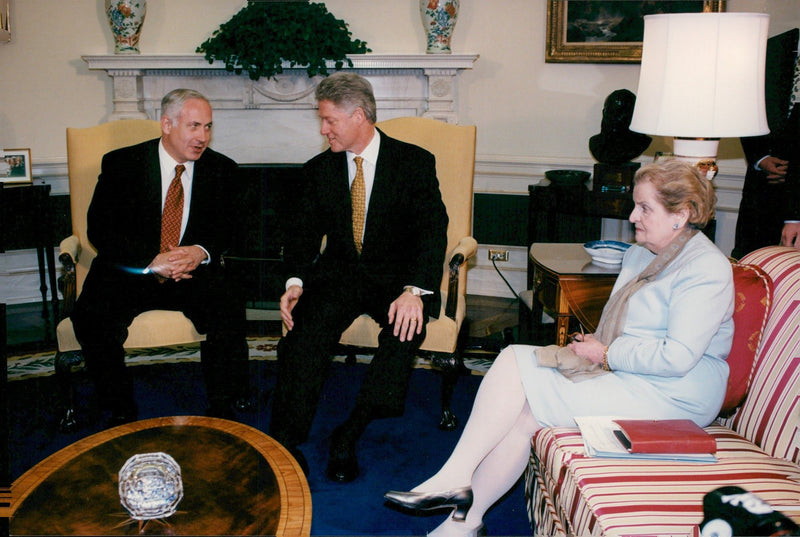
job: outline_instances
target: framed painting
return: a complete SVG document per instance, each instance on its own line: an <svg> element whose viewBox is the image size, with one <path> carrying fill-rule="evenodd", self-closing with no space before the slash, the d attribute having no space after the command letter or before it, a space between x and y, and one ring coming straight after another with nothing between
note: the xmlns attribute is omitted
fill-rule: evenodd
<svg viewBox="0 0 800 537"><path fill-rule="evenodd" d="M724 0L664 1L594 0L548 0L547 9L546 63L639 63L641 59L645 15L665 13L721 12L725 11Z"/></svg>
<svg viewBox="0 0 800 537"><path fill-rule="evenodd" d="M10 0L0 0L0 43L4 43L11 40L10 11Z"/></svg>
<svg viewBox="0 0 800 537"><path fill-rule="evenodd" d="M4 149L0 154L0 182L5 183L9 183L32 182L31 165L30 149Z"/></svg>

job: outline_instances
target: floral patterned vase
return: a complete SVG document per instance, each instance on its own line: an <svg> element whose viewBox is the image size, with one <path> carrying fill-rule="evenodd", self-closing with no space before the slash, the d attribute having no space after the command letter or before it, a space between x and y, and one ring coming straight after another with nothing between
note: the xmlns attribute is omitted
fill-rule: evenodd
<svg viewBox="0 0 800 537"><path fill-rule="evenodd" d="M427 47L426 52L430 54L451 54L450 41L457 19L459 4L459 0L420 0L420 9L423 25L427 34Z"/></svg>
<svg viewBox="0 0 800 537"><path fill-rule="evenodd" d="M139 54L138 45L141 29L146 13L146 0L105 0L105 9L115 41L115 54Z"/></svg>

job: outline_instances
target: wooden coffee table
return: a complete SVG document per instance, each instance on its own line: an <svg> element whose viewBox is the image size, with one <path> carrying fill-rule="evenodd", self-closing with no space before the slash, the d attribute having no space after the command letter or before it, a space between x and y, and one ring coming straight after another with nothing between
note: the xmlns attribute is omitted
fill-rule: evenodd
<svg viewBox="0 0 800 537"><path fill-rule="evenodd" d="M236 422L206 417L180 416L145 420L119 426L82 439L50 456L29 470L12 484L10 531L14 535L121 535L140 534L139 522L132 521L120 502L118 490L118 472L130 456L141 453L163 452L172 456L181 468L184 496L173 515L161 521L148 521L141 533L184 535L311 535L311 499L308 484L298 464L279 443L256 429Z"/></svg>

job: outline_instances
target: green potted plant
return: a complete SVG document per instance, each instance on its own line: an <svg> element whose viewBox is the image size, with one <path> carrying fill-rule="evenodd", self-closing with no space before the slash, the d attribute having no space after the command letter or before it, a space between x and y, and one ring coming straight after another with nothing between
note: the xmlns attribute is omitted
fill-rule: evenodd
<svg viewBox="0 0 800 537"><path fill-rule="evenodd" d="M247 5L225 23L207 40L200 45L196 51L204 54L209 63L219 60L224 62L227 70L239 74L245 71L253 81L263 77L270 78L283 71L283 61L288 62L290 66L304 66L310 77L319 74L327 75L327 61L334 61L337 71L346 65L353 66L346 54L362 54L371 51L362 40L352 39L346 23L332 15L323 4L303 1L269 2L250 1Z"/></svg>

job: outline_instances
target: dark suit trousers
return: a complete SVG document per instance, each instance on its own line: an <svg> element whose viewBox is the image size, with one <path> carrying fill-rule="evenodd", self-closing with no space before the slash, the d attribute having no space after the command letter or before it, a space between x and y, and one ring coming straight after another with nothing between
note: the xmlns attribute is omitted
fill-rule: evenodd
<svg viewBox="0 0 800 537"><path fill-rule="evenodd" d="M133 318L141 312L156 309L181 311L192 321L198 331L206 334L206 341L201 344L201 361L209 402L224 398L244 396L248 390L248 354L244 302L234 284L204 266L199 267L192 279L176 282L169 280L160 284L153 275L136 275L102 265L93 265L71 316L76 336L82 348L88 371L96 386L101 404L109 408L124 408L133 402L132 382L125 368L123 345Z"/></svg>
<svg viewBox="0 0 800 537"><path fill-rule="evenodd" d="M424 339L425 329L410 341L402 342L393 335L393 325L388 324L388 307L398 295L396 290L388 292L377 289L365 288L357 278L352 278L348 285L335 285L330 282L316 287L307 286L293 311L294 328L280 341L278 348L278 380L274 395L270 434L284 445L295 446L307 440L323 386L328 374L331 360L342 332L362 313L367 313L381 325L379 344L358 393L354 410L373 418L398 416L403 414L406 394L416 352ZM427 302L423 313L427 319Z"/></svg>

